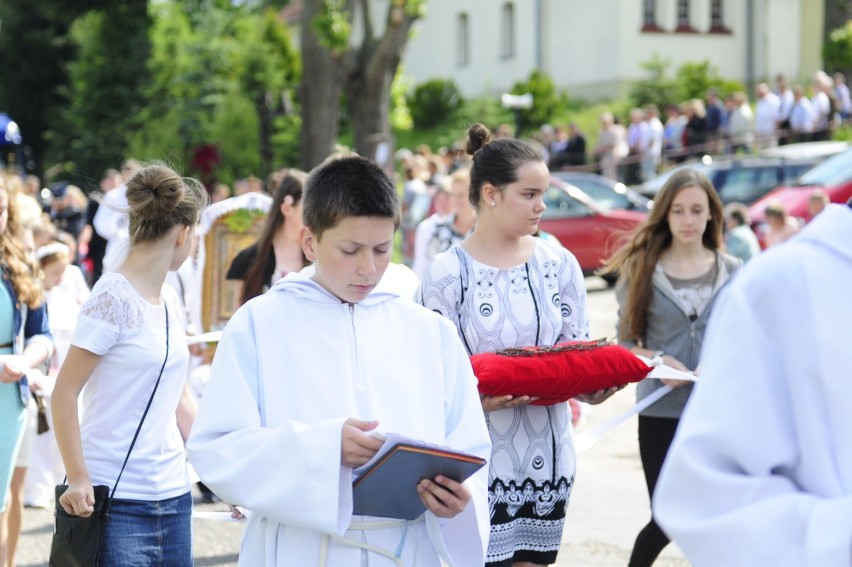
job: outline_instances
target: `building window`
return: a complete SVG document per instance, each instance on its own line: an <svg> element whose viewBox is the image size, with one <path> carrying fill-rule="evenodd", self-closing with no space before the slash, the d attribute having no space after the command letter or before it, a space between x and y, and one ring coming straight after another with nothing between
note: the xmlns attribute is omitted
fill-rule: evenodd
<svg viewBox="0 0 852 567"><path fill-rule="evenodd" d="M724 25L724 19L723 0L711 0L710 28L709 33L730 33L730 30Z"/></svg>
<svg viewBox="0 0 852 567"><path fill-rule="evenodd" d="M515 16L513 3L507 1L502 8L501 47L501 58L505 59L512 58L515 54Z"/></svg>
<svg viewBox="0 0 852 567"><path fill-rule="evenodd" d="M675 32L694 32L696 31L690 24L690 0L677 0L677 24Z"/></svg>
<svg viewBox="0 0 852 567"><path fill-rule="evenodd" d="M457 50L456 61L458 67L464 67L468 66L470 62L469 55L469 47L470 43L469 38L469 25L468 16L465 12L458 15L457 22Z"/></svg>
<svg viewBox="0 0 852 567"><path fill-rule="evenodd" d="M642 32L655 32L664 31L657 25L657 0L643 0L643 19Z"/></svg>

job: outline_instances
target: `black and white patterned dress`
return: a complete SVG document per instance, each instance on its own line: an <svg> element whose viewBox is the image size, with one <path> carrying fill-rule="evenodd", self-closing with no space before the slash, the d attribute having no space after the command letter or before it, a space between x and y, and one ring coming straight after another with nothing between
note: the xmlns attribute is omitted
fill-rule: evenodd
<svg viewBox="0 0 852 567"><path fill-rule="evenodd" d="M524 264L506 269L499 269L478 262L460 245L454 246L431 262L421 284L418 296L421 303L454 322L468 351L475 354L513 347L554 344L561 341L587 340L589 336L584 279L576 258L564 249L538 239L533 256ZM528 405L485 414L493 446L489 476L489 497L491 529L487 561L491 563L509 559L545 564L554 563L560 545L566 508L574 479L575 455L571 431L571 412L566 402L550 406Z"/></svg>

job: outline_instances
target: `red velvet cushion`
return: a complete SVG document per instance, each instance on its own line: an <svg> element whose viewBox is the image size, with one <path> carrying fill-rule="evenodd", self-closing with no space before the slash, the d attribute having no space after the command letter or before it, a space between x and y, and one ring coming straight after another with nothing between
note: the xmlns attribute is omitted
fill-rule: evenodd
<svg viewBox="0 0 852 567"><path fill-rule="evenodd" d="M588 341L557 344L552 347L531 347L520 349L507 349L492 353L484 353L471 356L473 370L479 382L479 393L491 396L511 395L516 396L526 395L539 397L535 405L550 405L568 400L579 395L642 380L652 369L626 348L604 341Z"/></svg>

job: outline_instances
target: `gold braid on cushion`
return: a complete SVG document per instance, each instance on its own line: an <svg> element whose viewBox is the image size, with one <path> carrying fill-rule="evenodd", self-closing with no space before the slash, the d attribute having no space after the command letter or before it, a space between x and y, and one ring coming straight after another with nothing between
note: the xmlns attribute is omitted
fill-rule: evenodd
<svg viewBox="0 0 852 567"><path fill-rule="evenodd" d="M561 352L589 350L614 344L614 341L605 338L601 338L593 341L587 341L567 343L562 343L552 346L530 347L515 347L498 350L494 354L513 357L528 357Z"/></svg>

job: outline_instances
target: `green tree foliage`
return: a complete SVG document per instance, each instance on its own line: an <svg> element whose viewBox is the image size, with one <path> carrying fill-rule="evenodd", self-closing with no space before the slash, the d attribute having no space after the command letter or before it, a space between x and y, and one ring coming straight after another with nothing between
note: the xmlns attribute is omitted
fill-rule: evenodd
<svg viewBox="0 0 852 567"><path fill-rule="evenodd" d="M418 128L430 128L439 124L462 106L464 100L455 82L451 79L433 79L418 85L407 99L407 103L414 123Z"/></svg>
<svg viewBox="0 0 852 567"><path fill-rule="evenodd" d="M655 54L651 59L640 64L642 68L647 74L646 78L633 83L628 94L632 106L637 107L652 103L663 109L668 103L676 101L674 94L678 85L675 80L667 76L671 61Z"/></svg>
<svg viewBox="0 0 852 567"><path fill-rule="evenodd" d="M524 126L538 126L550 122L560 109L568 104L568 95L564 92L558 92L551 78L546 74L538 70L534 70L526 81L515 82L510 93L519 95L528 93L533 95L533 104L532 108L520 111L520 117Z"/></svg>
<svg viewBox="0 0 852 567"><path fill-rule="evenodd" d="M391 86L391 95L390 123L392 131L400 131L409 130L414 127L414 122L411 109L409 107L406 94L408 90L410 81L404 74L404 70L401 64L398 68Z"/></svg>
<svg viewBox="0 0 852 567"><path fill-rule="evenodd" d="M103 9L90 11L76 20L71 28L70 37L77 50L75 58L67 65L69 84L61 90L67 103L50 132L51 147L48 155L55 161L65 163L68 171L80 185L96 185L103 170L110 167L117 167L123 158L128 134L136 129L137 114L145 102L139 95L142 86L147 80L146 64L149 52L147 6L141 2L116 2Z"/></svg>
<svg viewBox="0 0 852 567"><path fill-rule="evenodd" d="M67 83L66 62L74 56L74 48L67 36L71 23L76 16L93 6L96 2L45 0L34 2L30 0L3 0L0 4L0 19L2 26L0 37L0 96L0 110L7 112L19 125L26 145L32 149L35 171L40 172L42 168L43 156L47 143L45 134L49 126L55 123L59 111L64 103L59 87Z"/></svg>
<svg viewBox="0 0 852 567"><path fill-rule="evenodd" d="M824 44L823 51L823 56L825 63L826 71L833 72L839 71L843 72L852 70L852 20L848 20L845 26L835 29L829 34L828 41Z"/></svg>
<svg viewBox="0 0 852 567"><path fill-rule="evenodd" d="M677 104L696 98L703 99L710 88L716 88L722 98L736 91L745 91L744 86L740 82L723 79L716 68L709 61L689 62L682 64L677 70L673 78L668 76L668 69L672 62L657 55L640 65L649 74L646 78L633 83L628 94L632 106L643 106L650 103L655 104L661 111L668 104Z"/></svg>
<svg viewBox="0 0 852 567"><path fill-rule="evenodd" d="M150 104L143 110L140 131L131 140L131 152L146 159L151 151L170 156L180 155L182 162L191 164L194 150L202 146L217 147L221 161L213 171L191 171L209 183L216 180L232 183L235 179L251 174L263 176L276 167L295 164L298 159L298 144L285 142L289 137L280 135L279 128L292 128L293 120L279 120L280 115L293 108L285 108L284 101L292 98L289 93L299 80L300 62L285 26L278 20L274 11L210 0L203 3L203 9L187 11L185 2L161 2L154 6L154 20L151 30L152 49L149 64L152 80L144 95ZM161 124L165 116L173 117L175 125ZM163 144L158 143L159 132L164 132Z"/></svg>

